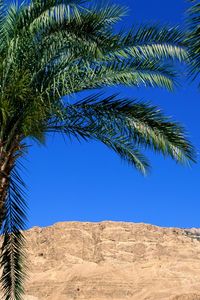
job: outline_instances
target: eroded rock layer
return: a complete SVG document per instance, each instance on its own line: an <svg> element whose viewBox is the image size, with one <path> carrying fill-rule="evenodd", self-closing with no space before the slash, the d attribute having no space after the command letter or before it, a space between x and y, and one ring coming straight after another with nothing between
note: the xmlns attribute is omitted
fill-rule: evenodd
<svg viewBox="0 0 200 300"><path fill-rule="evenodd" d="M28 259L30 278L27 284L25 300L115 300L200 300L200 251L199 230L187 231L175 228L164 228L143 224L113 222L91 223L68 222L66 223L59 223L47 228L32 228L26 232L28 243Z"/></svg>

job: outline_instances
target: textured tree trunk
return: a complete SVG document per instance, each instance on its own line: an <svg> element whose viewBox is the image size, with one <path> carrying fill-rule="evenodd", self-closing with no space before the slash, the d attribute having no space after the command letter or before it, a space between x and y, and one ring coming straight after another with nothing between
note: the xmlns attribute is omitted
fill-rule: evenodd
<svg viewBox="0 0 200 300"><path fill-rule="evenodd" d="M14 165L15 158L14 157L14 151L5 151L4 147L0 147L0 228L1 228L3 220L4 220L5 206L6 199L10 182L10 176L12 169Z"/></svg>

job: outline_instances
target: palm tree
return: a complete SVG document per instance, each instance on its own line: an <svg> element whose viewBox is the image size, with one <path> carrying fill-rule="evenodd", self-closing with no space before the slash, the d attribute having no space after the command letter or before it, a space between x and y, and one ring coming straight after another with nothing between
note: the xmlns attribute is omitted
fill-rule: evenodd
<svg viewBox="0 0 200 300"><path fill-rule="evenodd" d="M200 2L196 0L190 0L188 1L194 4L188 9L187 14L187 20L188 30L186 34L186 38L185 41L188 48L189 56L190 59L189 64L189 71L190 69L189 75L193 78L191 79L196 79L200 74ZM200 80L199 82L199 87L200 85Z"/></svg>
<svg viewBox="0 0 200 300"><path fill-rule="evenodd" d="M173 70L172 65L174 59L183 60L186 55L185 50L179 46L182 38L177 31L171 28L161 28L154 26L133 27L130 31L117 31L115 25L126 13L125 8L116 5L90 6L87 1L79 0L36 0L18 5L5 6L4 0L0 0L0 137L0 224L3 237L1 264L3 271L1 280L5 299L22 299L26 270L24 262L25 254L23 230L26 223L26 203L24 193L25 185L18 171L20 160L28 151L31 141L35 140L40 143L44 142L46 134L50 132L58 132L70 137L87 140L99 140L118 154L123 159L145 174L148 170L149 162L141 152L141 148L149 148L166 156L170 156L178 162L187 162L194 159L194 149L185 137L183 128L178 124L165 117L159 109L146 103L113 95L108 97L97 93L78 101L70 101L69 95L85 90L98 89L113 85L163 87L172 91L176 76ZM68 96L67 102L64 96Z"/></svg>

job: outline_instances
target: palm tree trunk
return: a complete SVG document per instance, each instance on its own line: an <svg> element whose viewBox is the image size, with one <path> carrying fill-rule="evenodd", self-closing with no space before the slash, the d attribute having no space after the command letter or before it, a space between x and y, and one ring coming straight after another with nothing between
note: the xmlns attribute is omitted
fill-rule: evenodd
<svg viewBox="0 0 200 300"><path fill-rule="evenodd" d="M11 171L14 165L15 158L14 157L14 151L5 151L4 147L0 147L0 229L1 227L4 219L5 209L5 204L9 186L10 181L10 177Z"/></svg>

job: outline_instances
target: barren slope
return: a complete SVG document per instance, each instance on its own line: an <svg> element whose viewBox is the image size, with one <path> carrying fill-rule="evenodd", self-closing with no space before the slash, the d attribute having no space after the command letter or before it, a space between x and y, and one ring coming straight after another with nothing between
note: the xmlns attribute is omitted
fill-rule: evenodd
<svg viewBox="0 0 200 300"><path fill-rule="evenodd" d="M34 228L26 232L28 240L30 275L30 279L27 285L27 291L26 300L108 300L181 300L200 300L200 242L197 238L193 238L194 234L199 235L198 231L193 230L188 236L184 230L173 228L163 228L142 224L110 222L96 223L87 223L71 222L69 223L59 223L47 228Z"/></svg>

